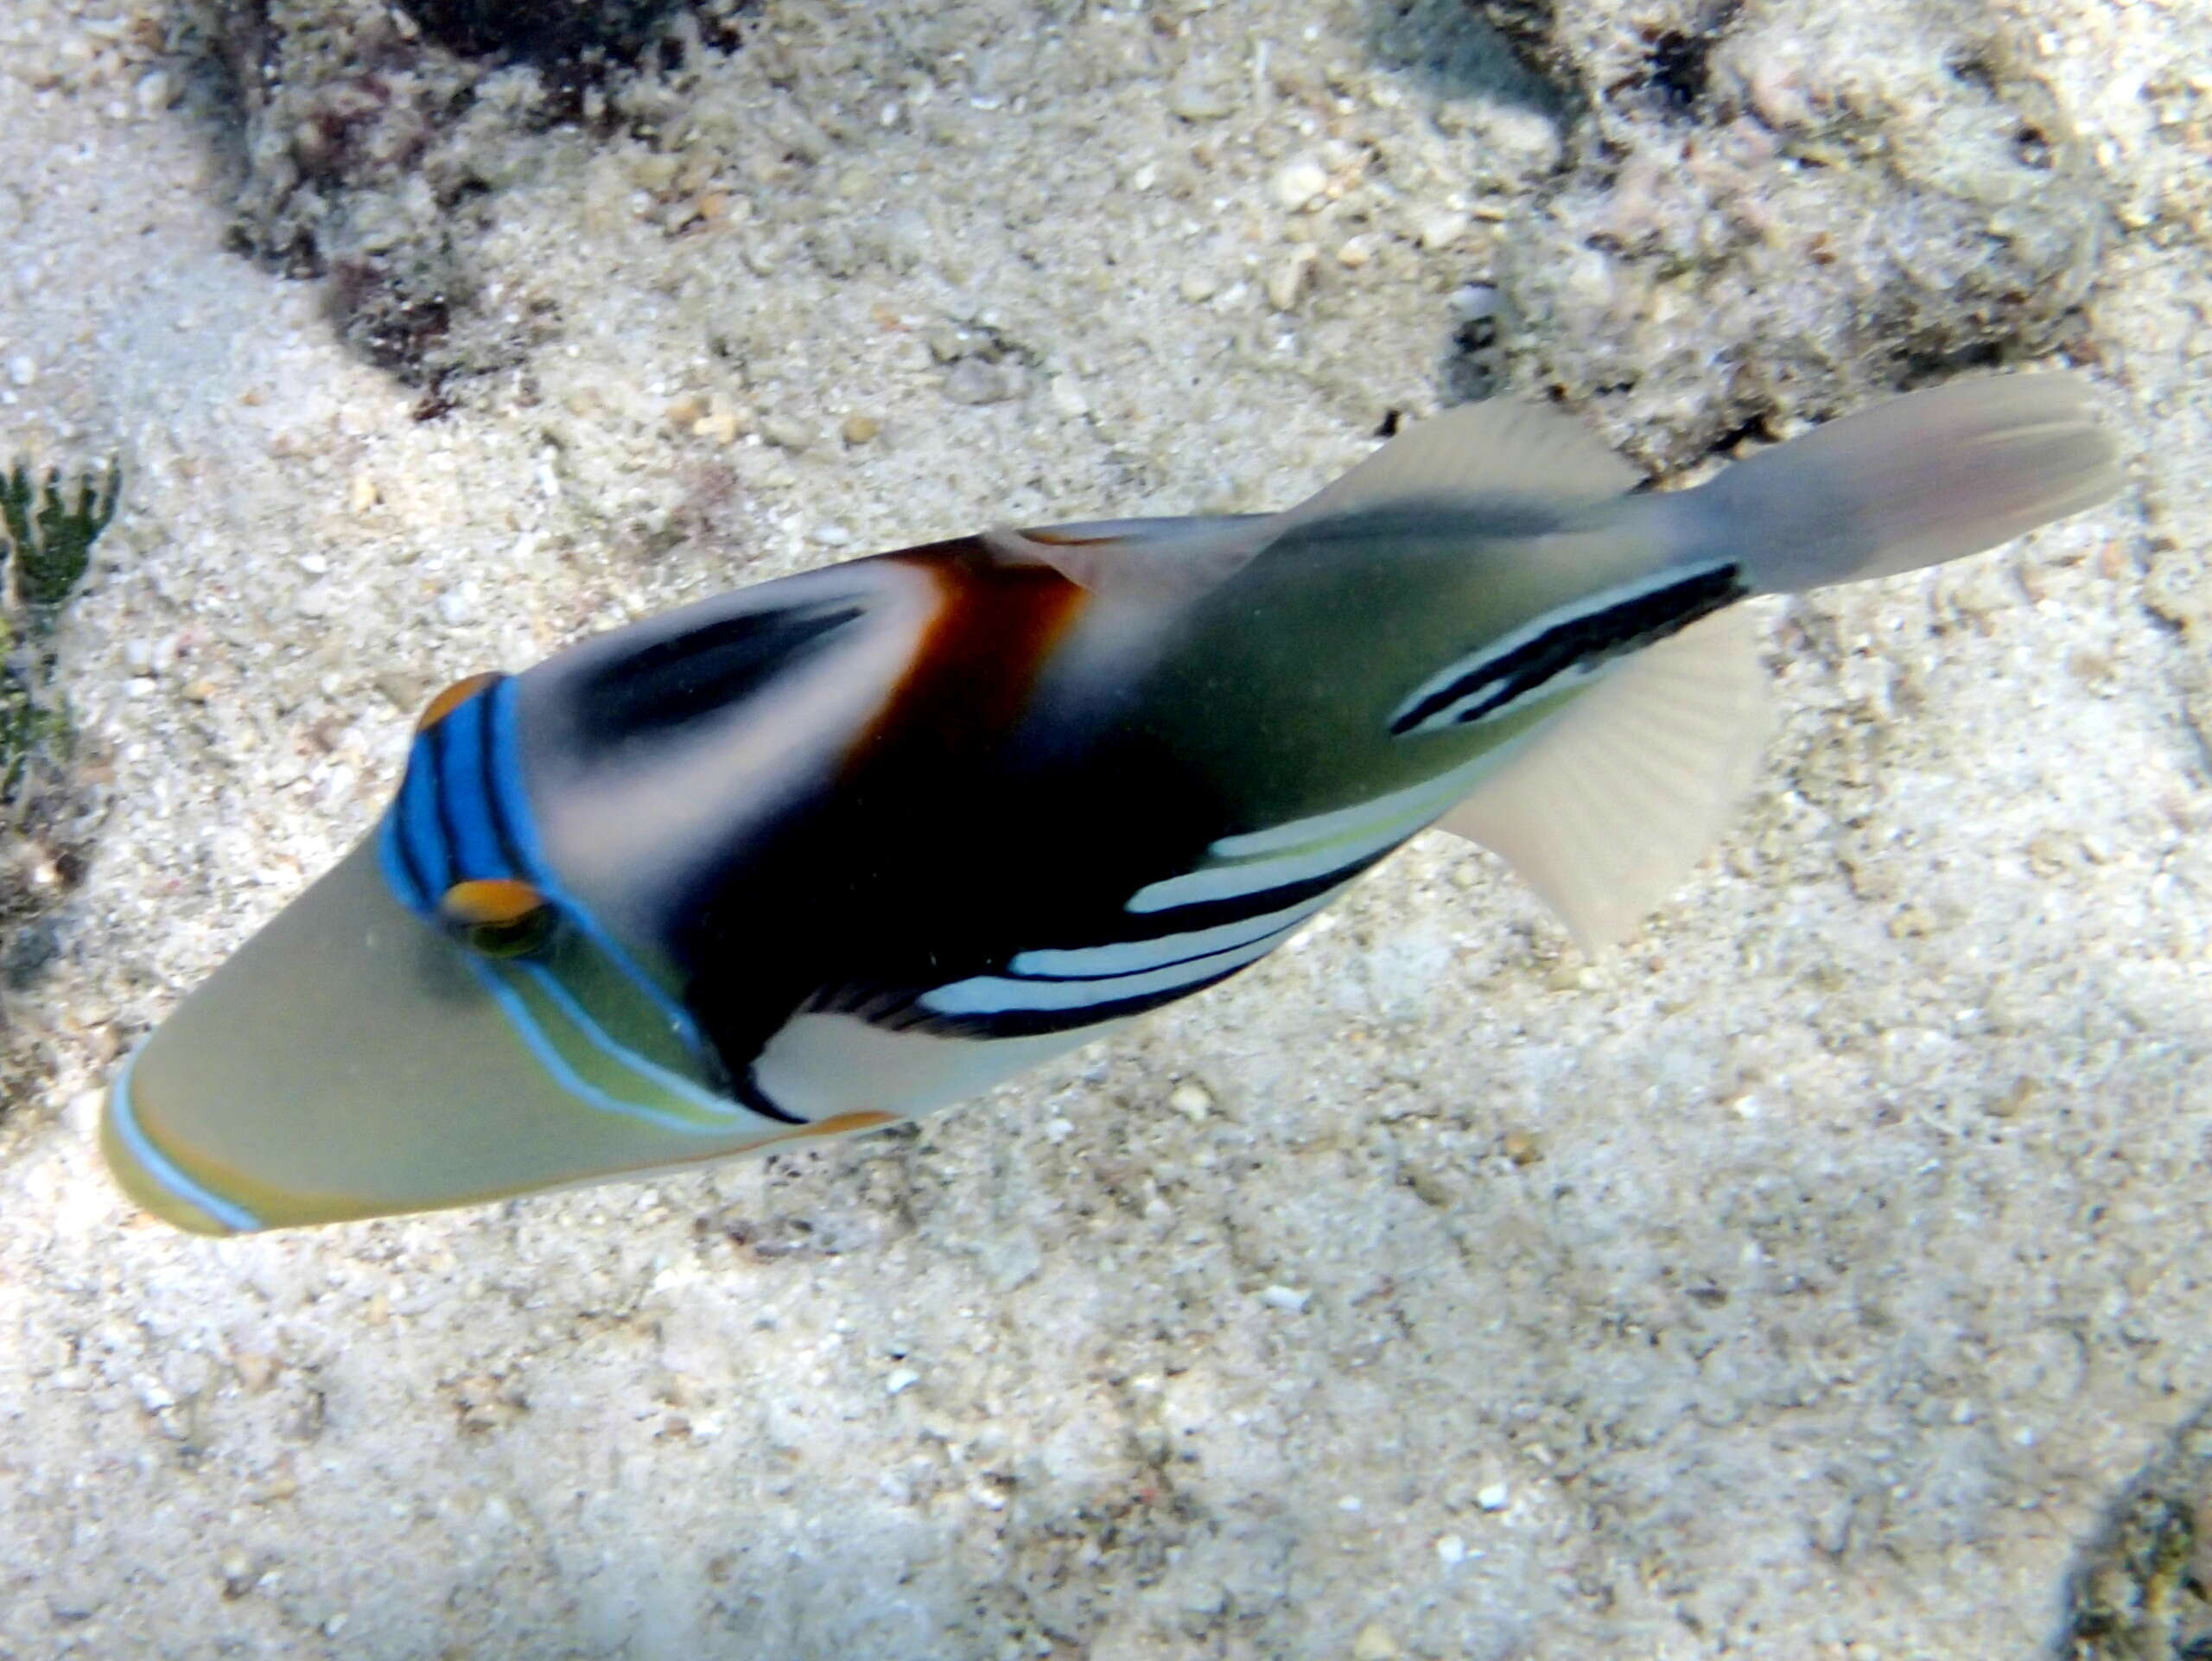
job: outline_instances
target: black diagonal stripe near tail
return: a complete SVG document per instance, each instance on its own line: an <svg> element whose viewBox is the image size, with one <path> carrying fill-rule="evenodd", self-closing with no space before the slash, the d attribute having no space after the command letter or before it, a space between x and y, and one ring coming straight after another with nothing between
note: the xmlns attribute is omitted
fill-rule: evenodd
<svg viewBox="0 0 2212 1661"><path fill-rule="evenodd" d="M1471 698L1475 700L1453 717L1453 724L1466 724L1511 703L1576 665L1599 663L1655 644L1749 595L1735 564L1711 568L1669 584L1562 620L1534 637L1480 663L1400 713L1390 724L1392 735L1402 735L1422 726L1440 713Z"/></svg>

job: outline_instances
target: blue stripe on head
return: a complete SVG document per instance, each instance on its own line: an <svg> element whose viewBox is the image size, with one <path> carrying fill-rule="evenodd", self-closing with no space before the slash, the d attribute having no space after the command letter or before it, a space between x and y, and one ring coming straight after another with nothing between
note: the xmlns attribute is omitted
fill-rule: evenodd
<svg viewBox="0 0 2212 1661"><path fill-rule="evenodd" d="M436 896L455 880L438 810L434 744L427 732L416 739L398 800L393 809L408 865L420 884L426 900L434 905Z"/></svg>
<svg viewBox="0 0 2212 1661"><path fill-rule="evenodd" d="M128 1056L111 1090L111 1122L122 1142L149 1178L233 1232L252 1232L266 1226L257 1215L219 1194L188 1176L151 1141L138 1121L132 1093L133 1075L144 1041Z"/></svg>
<svg viewBox="0 0 2212 1661"><path fill-rule="evenodd" d="M519 744L515 729L515 681L505 678L471 702L482 707L480 736L484 761L481 771L488 808L499 831L527 879L550 893L546 864L523 780Z"/></svg>
<svg viewBox="0 0 2212 1661"><path fill-rule="evenodd" d="M658 1008L685 1046L699 1055L710 1053L690 1012L642 967L553 876L546 863L523 782L520 754L515 727L513 680L505 678L483 694L487 781L493 813L523 873L640 993Z"/></svg>
<svg viewBox="0 0 2212 1661"><path fill-rule="evenodd" d="M734 1116L737 1104L662 1066L613 1037L554 974L539 964L525 963L515 965L516 973L528 975L541 991L570 1022L582 1038L594 1047L670 1094L726 1119Z"/></svg>
<svg viewBox="0 0 2212 1661"><path fill-rule="evenodd" d="M513 1031L550 1078L575 1100L594 1110L641 1120L672 1130L704 1136L726 1134L728 1124L701 1124L677 1112L619 1097L582 1078L563 1056L498 965L473 957L469 966L505 1015ZM596 1048L632 1064L639 1060L625 1048L586 1033ZM539 985L556 984L549 975L537 976ZM564 1000L564 1012L574 1006L573 1000ZM718 1104L727 1115L728 1104Z"/></svg>
<svg viewBox="0 0 2212 1661"><path fill-rule="evenodd" d="M419 914L426 914L433 908L433 900L418 880L409 860L397 807L386 812L378 831L380 868L391 889L404 907Z"/></svg>
<svg viewBox="0 0 2212 1661"><path fill-rule="evenodd" d="M467 879L510 877L517 875L504 853L494 820L484 760L486 694L480 694L453 710L424 735L436 767L435 790L443 824L452 828L454 862L458 874Z"/></svg>

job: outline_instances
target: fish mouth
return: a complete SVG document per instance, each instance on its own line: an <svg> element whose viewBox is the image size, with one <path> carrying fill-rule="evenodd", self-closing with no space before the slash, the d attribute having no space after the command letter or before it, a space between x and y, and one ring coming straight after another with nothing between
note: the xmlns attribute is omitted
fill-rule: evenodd
<svg viewBox="0 0 2212 1661"><path fill-rule="evenodd" d="M444 1208L707 1161L808 1130L757 1115L713 1089L702 1066L685 1066L666 1029L645 1031L637 997L607 1018L607 1002L544 964L486 961L402 904L387 881L372 835L186 997L121 1066L110 1091L101 1129L102 1150L124 1192L145 1210L187 1231L220 1235Z"/></svg>
<svg viewBox="0 0 2212 1661"><path fill-rule="evenodd" d="M130 1083L143 1043L128 1057L111 1087L99 1128L100 1151L113 1178L133 1205L184 1231L206 1235L222 1236L253 1231L268 1226L259 1217L194 1179L149 1136L138 1119Z"/></svg>

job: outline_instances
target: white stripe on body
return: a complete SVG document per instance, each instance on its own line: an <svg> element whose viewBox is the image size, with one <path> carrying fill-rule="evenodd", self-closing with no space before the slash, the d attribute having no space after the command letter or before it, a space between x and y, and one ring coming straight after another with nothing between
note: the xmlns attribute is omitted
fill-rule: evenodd
<svg viewBox="0 0 2212 1661"><path fill-rule="evenodd" d="M1254 941L1146 972L1084 980L1028 980L997 976L975 977L924 993L918 1002L931 1012L950 1015L988 1015L1007 1013L1077 1010L1154 995L1213 978L1262 958L1305 920L1301 916Z"/></svg>
<svg viewBox="0 0 2212 1661"><path fill-rule="evenodd" d="M1484 752L1446 772L1363 802L1260 830L1222 837L1209 846L1208 862L1194 871L1148 884L1130 898L1126 909L1140 914L1234 898L1313 880L1379 854L1409 837L1452 806L1512 750L1517 742Z"/></svg>
<svg viewBox="0 0 2212 1661"><path fill-rule="evenodd" d="M1033 950L1019 953L1009 962L1009 972L1016 977L1077 979L1126 975L1168 965L1250 942L1303 921L1341 894L1343 884L1281 909L1205 928L1084 948Z"/></svg>

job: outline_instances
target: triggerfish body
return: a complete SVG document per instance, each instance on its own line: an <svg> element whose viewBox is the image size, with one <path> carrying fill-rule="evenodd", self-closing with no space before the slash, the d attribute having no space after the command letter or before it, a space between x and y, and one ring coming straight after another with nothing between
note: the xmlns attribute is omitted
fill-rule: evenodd
<svg viewBox="0 0 2212 1661"><path fill-rule="evenodd" d="M1116 521L987 532L769 582L585 641L518 675L484 674L450 687L422 716L398 796L370 837L179 1005L115 1079L102 1132L106 1157L131 1197L184 1228L223 1233L456 1206L890 1123L952 1101L1259 961L1416 830L1439 824L1500 851L1586 943L1619 935L1688 869L1744 790L1766 732L1745 597L1891 575L1979 551L2107 498L2120 475L2077 378L2031 373L1910 394L1732 466L1700 487L1658 493L1563 417L1497 401L1458 408L1402 435L1308 502L1274 515Z"/></svg>

